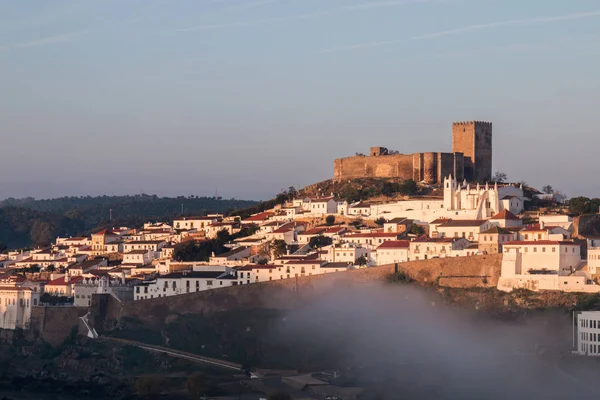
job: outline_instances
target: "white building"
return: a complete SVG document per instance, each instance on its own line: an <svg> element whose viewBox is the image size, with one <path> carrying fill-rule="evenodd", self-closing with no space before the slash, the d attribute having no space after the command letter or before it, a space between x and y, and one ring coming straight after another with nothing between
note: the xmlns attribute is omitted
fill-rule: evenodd
<svg viewBox="0 0 600 400"><path fill-rule="evenodd" d="M332 196L327 198L315 198L310 200L309 206L308 210L311 215L318 215L333 214L337 213L337 209L338 205L336 201Z"/></svg>
<svg viewBox="0 0 600 400"><path fill-rule="evenodd" d="M325 253L321 255L322 259L330 263L342 262L356 264L360 257L364 257L368 265L372 264L370 259L371 254L371 250L359 244L349 243L331 245L323 248L322 251Z"/></svg>
<svg viewBox="0 0 600 400"><path fill-rule="evenodd" d="M207 226L217 222L221 219L219 216L204 216L200 217L185 217L173 220L173 228L177 230L182 229L187 229L185 230L194 229L198 231L204 230Z"/></svg>
<svg viewBox="0 0 600 400"><path fill-rule="evenodd" d="M485 220L450 220L437 226L436 231L431 233L431 236L443 238L464 238L473 242L478 242L479 240L480 233L490 228L491 227L491 223Z"/></svg>
<svg viewBox="0 0 600 400"><path fill-rule="evenodd" d="M525 288L531 290L554 290L595 293L600 291L600 286L595 284L591 279L590 275L582 269L584 264L581 259L579 243L564 241L540 240L536 241L520 241L510 242L503 245L503 255L501 273L497 288L504 291L510 291L517 288Z"/></svg>
<svg viewBox="0 0 600 400"><path fill-rule="evenodd" d="M575 354L591 356L600 356L600 311L584 311L582 312L577 312L576 315L574 331L575 347Z"/></svg>
<svg viewBox="0 0 600 400"><path fill-rule="evenodd" d="M128 253L135 250L146 250L156 252L158 252L168 243L164 240L153 240L151 241L134 241L123 243L123 252Z"/></svg>
<svg viewBox="0 0 600 400"><path fill-rule="evenodd" d="M507 209L504 209L497 214L490 218L489 222L493 225L497 226L501 228L513 228L522 227L523 224L521 219Z"/></svg>
<svg viewBox="0 0 600 400"><path fill-rule="evenodd" d="M0 328L5 329L27 329L30 323L32 306L38 306L40 299L40 293L37 288L28 286L25 278L14 276L3 276L0 280Z"/></svg>
<svg viewBox="0 0 600 400"><path fill-rule="evenodd" d="M376 249L378 246L387 241L394 241L399 239L400 235L396 233L373 232L371 233L364 233L348 234L343 236L342 239L345 242L364 245L362 246L372 249Z"/></svg>
<svg viewBox="0 0 600 400"><path fill-rule="evenodd" d="M156 258L157 253L151 250L133 250L123 254L123 264L128 265L145 265L150 264L152 260Z"/></svg>
<svg viewBox="0 0 600 400"><path fill-rule="evenodd" d="M408 261L408 257L410 242L405 240L396 240L392 241L387 241L378 246L376 250L376 254L375 258L377 266L404 262Z"/></svg>
<svg viewBox="0 0 600 400"><path fill-rule="evenodd" d="M176 272L165 275L158 276L154 282L146 283L141 284L135 287L134 296L134 300L141 300L185 294L218 288L232 286L237 283L235 277L224 269L220 271L204 271L182 272Z"/></svg>
<svg viewBox="0 0 600 400"><path fill-rule="evenodd" d="M92 294L110 294L122 301L133 300L133 287L126 284L124 275L121 279L112 277L107 274L100 276L96 276L92 275L84 277L84 279L74 285L74 307L89 307L91 304Z"/></svg>
<svg viewBox="0 0 600 400"><path fill-rule="evenodd" d="M274 265L259 265L255 264L253 265L248 265L234 268L237 280L238 285L270 281L278 279L281 279L280 275L276 273L278 267Z"/></svg>
<svg viewBox="0 0 600 400"><path fill-rule="evenodd" d="M423 260L437 258L453 257L467 255L460 251L469 247L471 244L467 239L461 238L430 238L425 235L410 242L409 243L408 261L419 260Z"/></svg>
<svg viewBox="0 0 600 400"><path fill-rule="evenodd" d="M383 217L387 219L398 217L402 217L425 222L430 222L439 218L468 219L488 219L506 208L514 214L522 213L524 200L522 187L517 187L513 185L471 185L465 182L461 184L451 177L444 180L444 188L443 199L434 198L430 199L402 201L384 204L372 204L370 214L372 218ZM504 200L503 199L512 196L512 204L510 199Z"/></svg>
<svg viewBox="0 0 600 400"><path fill-rule="evenodd" d="M227 252L218 255L214 255L210 257L210 264L217 265L238 265L237 262L247 260L249 260L251 253L251 247L239 246Z"/></svg>

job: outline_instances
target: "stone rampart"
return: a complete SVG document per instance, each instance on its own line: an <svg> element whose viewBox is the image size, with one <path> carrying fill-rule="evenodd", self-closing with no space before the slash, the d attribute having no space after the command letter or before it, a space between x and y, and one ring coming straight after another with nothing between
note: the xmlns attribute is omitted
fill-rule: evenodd
<svg viewBox="0 0 600 400"><path fill-rule="evenodd" d="M94 295L92 311L97 329L101 326L112 325L124 316L150 321L156 318L163 319L172 313L185 314L209 314L220 311L262 309L289 309L308 301L315 301L319 296L337 288L347 288L356 285L372 284L384 281L395 269L394 265L383 266L323 275L319 275L230 287L176 296L119 303L108 299L101 301L104 295ZM434 259L408 262L399 264L399 270L403 271L422 284L435 284L448 287L496 287L501 269L501 254L490 255Z"/></svg>

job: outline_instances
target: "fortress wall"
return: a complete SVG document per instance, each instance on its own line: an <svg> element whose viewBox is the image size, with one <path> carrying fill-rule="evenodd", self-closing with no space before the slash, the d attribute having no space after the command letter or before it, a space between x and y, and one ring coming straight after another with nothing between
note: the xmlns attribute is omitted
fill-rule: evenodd
<svg viewBox="0 0 600 400"><path fill-rule="evenodd" d="M423 180L427 182L434 183L438 181L437 177L438 167L438 153L426 152L428 153L423 153Z"/></svg>
<svg viewBox="0 0 600 400"><path fill-rule="evenodd" d="M465 179L464 170L465 166L464 161L464 157L463 153L454 153L454 176L456 177L457 181L461 181Z"/></svg>
<svg viewBox="0 0 600 400"><path fill-rule="evenodd" d="M443 179L449 175L456 176L455 169L455 155L451 153L438 153L438 169L437 174L439 182L443 182Z"/></svg>
<svg viewBox="0 0 600 400"><path fill-rule="evenodd" d="M422 153L414 153L412 156L412 162L413 168L412 179L417 182L421 182L424 178L423 171L424 162Z"/></svg>
<svg viewBox="0 0 600 400"><path fill-rule="evenodd" d="M151 322L156 319L163 319L172 314L209 314L220 311L239 310L249 310L261 308L276 309L289 309L310 301L318 301L318 297L338 288L348 288L356 285L377 284L385 281L394 271L394 265L387 265L344 272L319 275L229 287L176 296L120 303L114 302L106 305L119 310L92 310L92 314L101 319L96 319L96 329L100 328L102 319L106 320L128 316ZM407 273L418 282L427 285L436 283L441 286L454 287L493 287L497 285L501 267L502 254L480 256L443 258L408 262L399 264L399 270ZM93 306L99 302L93 301Z"/></svg>
<svg viewBox="0 0 600 400"><path fill-rule="evenodd" d="M339 159L334 160L334 180L339 182L346 179L361 178L387 178L410 179L413 177L413 159L412 155L403 155L390 155L370 157L371 156L356 156Z"/></svg>

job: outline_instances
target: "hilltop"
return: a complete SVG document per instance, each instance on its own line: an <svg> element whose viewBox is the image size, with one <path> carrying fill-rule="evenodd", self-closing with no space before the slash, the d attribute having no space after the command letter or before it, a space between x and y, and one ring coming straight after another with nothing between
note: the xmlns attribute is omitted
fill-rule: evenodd
<svg viewBox="0 0 600 400"><path fill-rule="evenodd" d="M181 215L182 205L185 215L204 215L210 212L228 213L234 210L251 206L257 202L213 197L182 196L178 197L161 197L146 194L130 196L67 197L39 200L31 198L18 199L10 198L0 202L0 252L4 247L17 248L50 243L58 236L73 236L89 234L91 230L108 225L123 226L140 225L150 220L157 221L167 220ZM113 219L109 220L111 212Z"/></svg>

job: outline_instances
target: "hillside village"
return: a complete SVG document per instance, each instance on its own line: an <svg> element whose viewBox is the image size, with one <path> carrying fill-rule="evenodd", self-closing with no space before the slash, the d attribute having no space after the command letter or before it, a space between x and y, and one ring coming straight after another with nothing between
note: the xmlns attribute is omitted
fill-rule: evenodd
<svg viewBox="0 0 600 400"><path fill-rule="evenodd" d="M521 184L471 184L449 176L444 179L441 195L384 202L349 202L335 197L297 197L245 218L217 214L176 218L170 223L147 223L138 228L116 227L95 232L89 237L58 237L53 245L47 248L13 251L2 256L3 273L0 294L1 327L11 329L28 327L32 306L56 304L89 307L93 293L107 293L122 301L140 301L232 286L330 273L426 259L503 253L502 269L498 289L507 291L522 287L532 290L558 290L596 293L600 291L597 279L600 262L600 239L591 237L586 241L574 241L572 218L563 213L545 214L525 212L525 207L532 199L525 196ZM182 260L185 246L200 246L218 238L224 239L225 250L216 255L214 251L204 260ZM582 248L587 249L587 258L582 257Z"/></svg>

